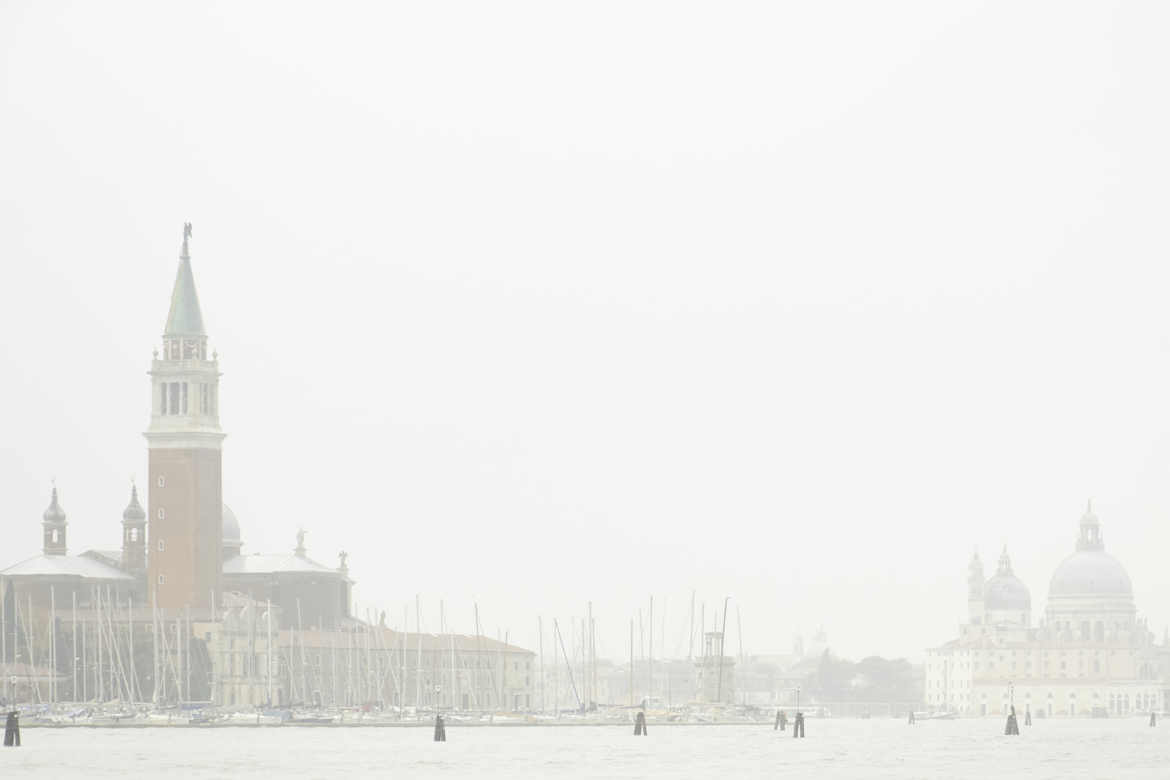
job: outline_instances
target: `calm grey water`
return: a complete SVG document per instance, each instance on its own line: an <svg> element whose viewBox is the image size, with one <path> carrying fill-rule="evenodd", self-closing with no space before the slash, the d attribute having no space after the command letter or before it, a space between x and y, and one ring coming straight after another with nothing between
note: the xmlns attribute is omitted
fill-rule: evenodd
<svg viewBox="0 0 1170 780"><path fill-rule="evenodd" d="M1023 778L1170 778L1170 722L1152 729L1141 719L1094 721L1040 721L1017 738L1001 736L1002 723L991 719L923 722L911 727L898 720L809 720L807 739L795 740L768 727L700 726L653 727L649 738L635 738L623 727L449 727L446 744L431 743L429 730L418 728L43 729L26 729L21 749L0 749L0 775L43 778L164 777L173 778L324 778L397 777L420 778L733 778L737 777L846 778Z"/></svg>

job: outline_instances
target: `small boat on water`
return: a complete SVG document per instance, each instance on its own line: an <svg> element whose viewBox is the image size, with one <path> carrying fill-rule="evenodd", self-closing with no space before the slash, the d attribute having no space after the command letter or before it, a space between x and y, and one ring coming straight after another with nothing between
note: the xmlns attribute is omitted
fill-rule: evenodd
<svg viewBox="0 0 1170 780"><path fill-rule="evenodd" d="M915 721L932 720L954 720L959 716L954 712L935 712L931 713L927 712L915 712L914 717Z"/></svg>

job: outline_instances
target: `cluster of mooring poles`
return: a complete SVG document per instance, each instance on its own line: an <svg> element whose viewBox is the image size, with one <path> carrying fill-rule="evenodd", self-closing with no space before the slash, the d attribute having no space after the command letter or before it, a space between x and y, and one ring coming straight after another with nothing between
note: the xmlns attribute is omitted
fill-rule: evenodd
<svg viewBox="0 0 1170 780"><path fill-rule="evenodd" d="M774 730L785 731L787 726L787 716L783 709L778 709L776 719L774 726Z"/></svg>

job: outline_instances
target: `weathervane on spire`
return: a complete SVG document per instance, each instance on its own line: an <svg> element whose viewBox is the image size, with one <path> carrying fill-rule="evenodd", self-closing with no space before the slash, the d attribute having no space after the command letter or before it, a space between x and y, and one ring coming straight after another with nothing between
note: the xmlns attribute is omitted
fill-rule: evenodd
<svg viewBox="0 0 1170 780"><path fill-rule="evenodd" d="M182 257L188 257L188 240L192 234L192 223L188 222L184 222L183 227Z"/></svg>

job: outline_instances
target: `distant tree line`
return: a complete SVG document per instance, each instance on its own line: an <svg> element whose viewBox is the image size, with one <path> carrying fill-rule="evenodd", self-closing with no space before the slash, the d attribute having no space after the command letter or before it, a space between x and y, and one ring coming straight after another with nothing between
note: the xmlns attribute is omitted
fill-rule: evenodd
<svg viewBox="0 0 1170 780"><path fill-rule="evenodd" d="M822 701L895 702L922 701L924 692L924 682L921 667L916 667L905 659L888 659L877 656L871 656L856 662L834 656L826 649L816 667L806 677L804 687L815 698Z"/></svg>

